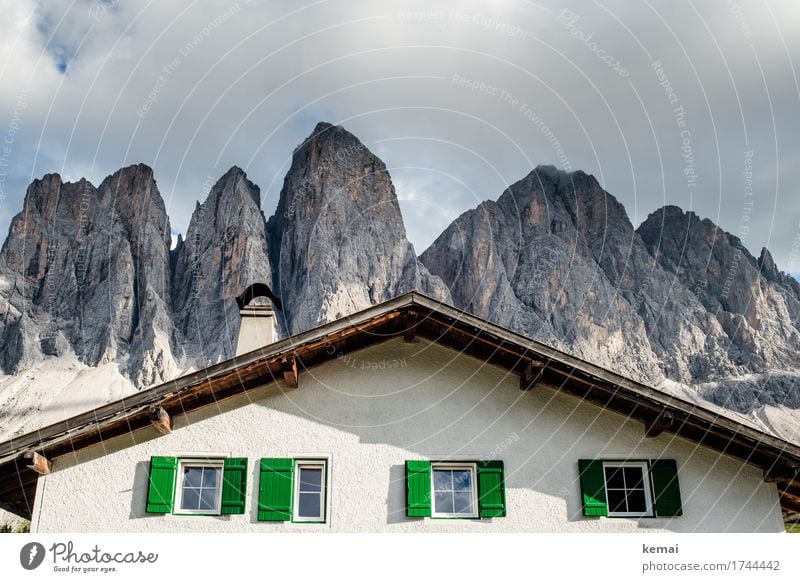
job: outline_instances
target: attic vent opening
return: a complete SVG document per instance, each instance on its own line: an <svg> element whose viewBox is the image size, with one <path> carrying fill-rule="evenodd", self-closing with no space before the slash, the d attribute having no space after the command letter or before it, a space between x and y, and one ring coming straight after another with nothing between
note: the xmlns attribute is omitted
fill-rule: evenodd
<svg viewBox="0 0 800 582"><path fill-rule="evenodd" d="M272 292L268 286L262 283L255 283L246 288L241 295L237 298L241 319L236 351L237 356L274 343L277 339L274 308L281 309L281 302Z"/></svg>

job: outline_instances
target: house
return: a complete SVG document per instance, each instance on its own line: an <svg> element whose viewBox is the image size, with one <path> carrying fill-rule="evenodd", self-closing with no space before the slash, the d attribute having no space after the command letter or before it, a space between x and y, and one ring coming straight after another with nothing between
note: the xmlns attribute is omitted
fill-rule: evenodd
<svg viewBox="0 0 800 582"><path fill-rule="evenodd" d="M412 292L306 332L242 353L231 359L34 432L0 444L0 502L4 508L31 518L32 532L92 531L127 532L292 532L296 531L423 532L614 532L637 531L713 532L783 532L783 520L800 514L800 447L566 354L420 294ZM274 315L269 305L241 304L243 344L251 346L255 332L272 341Z"/></svg>

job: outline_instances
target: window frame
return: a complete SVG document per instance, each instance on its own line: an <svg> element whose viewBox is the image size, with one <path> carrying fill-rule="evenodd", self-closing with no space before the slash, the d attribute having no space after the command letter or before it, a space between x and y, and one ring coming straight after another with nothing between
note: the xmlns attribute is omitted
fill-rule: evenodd
<svg viewBox="0 0 800 582"><path fill-rule="evenodd" d="M293 458L294 464L293 502L292 513L292 522L306 524L323 524L327 523L328 517L328 492L329 488L328 479L328 459L314 458ZM319 517L303 517L299 515L300 475L300 469L304 467L315 468L322 468L320 499L322 515Z"/></svg>
<svg viewBox="0 0 800 582"><path fill-rule="evenodd" d="M480 519L480 512L478 494L478 471L476 462L454 461L432 461L430 472L431 514L431 518L448 519ZM471 474L471 493L473 512L469 514L461 513L436 512L436 502L435 473L437 469L440 470L468 470Z"/></svg>
<svg viewBox="0 0 800 582"><path fill-rule="evenodd" d="M604 485L606 494L606 499L607 517L614 518L620 517L623 518L646 518L655 516L652 483L650 475L650 465L649 461L602 461ZM642 473L643 484L646 508L645 512L618 512L612 511L608 493L609 489L608 480L606 474L606 468L624 468L627 467L636 467L641 469Z"/></svg>
<svg viewBox="0 0 800 582"><path fill-rule="evenodd" d="M178 457L175 498L173 513L175 515L208 515L217 516L222 514L222 495L224 484L224 458L208 458L186 457ZM183 484L183 469L186 467L211 467L219 469L219 476L216 499L214 508L210 510L198 509L183 509L182 505L184 489Z"/></svg>

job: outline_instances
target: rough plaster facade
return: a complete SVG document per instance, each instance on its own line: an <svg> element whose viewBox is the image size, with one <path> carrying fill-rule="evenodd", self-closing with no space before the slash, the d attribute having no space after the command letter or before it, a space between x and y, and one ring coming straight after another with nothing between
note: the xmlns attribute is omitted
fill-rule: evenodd
<svg viewBox="0 0 800 582"><path fill-rule="evenodd" d="M299 389L288 389L282 382L174 419L174 433L165 437L148 428L55 460L53 472L39 481L31 531L190 532L355 531L364 532L591 532L654 531L710 532L783 531L776 485L764 483L760 470L668 434L645 440L641 423L542 386L530 392L519 391L518 376L441 346L422 341L412 344L394 339L300 373ZM442 520L405 517L404 461L418 458L501 459L505 462L508 517L488 520ZM246 514L216 517L145 514L150 456L200 452L249 458ZM677 459L684 516L670 519L589 518L582 516L577 464L579 458L644 459L660 457ZM326 525L257 522L258 458L291 457L310 454L329 456L330 513Z"/></svg>

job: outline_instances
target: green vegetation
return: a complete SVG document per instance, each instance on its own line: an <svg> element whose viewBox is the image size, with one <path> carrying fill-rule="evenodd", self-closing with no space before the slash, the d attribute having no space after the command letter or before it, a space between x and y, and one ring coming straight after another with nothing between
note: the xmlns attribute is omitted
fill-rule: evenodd
<svg viewBox="0 0 800 582"><path fill-rule="evenodd" d="M15 523L8 523L0 524L0 533L29 533L30 529L30 522L26 520L21 520Z"/></svg>
<svg viewBox="0 0 800 582"><path fill-rule="evenodd" d="M800 523L785 523L785 531L789 533L800 533Z"/></svg>

